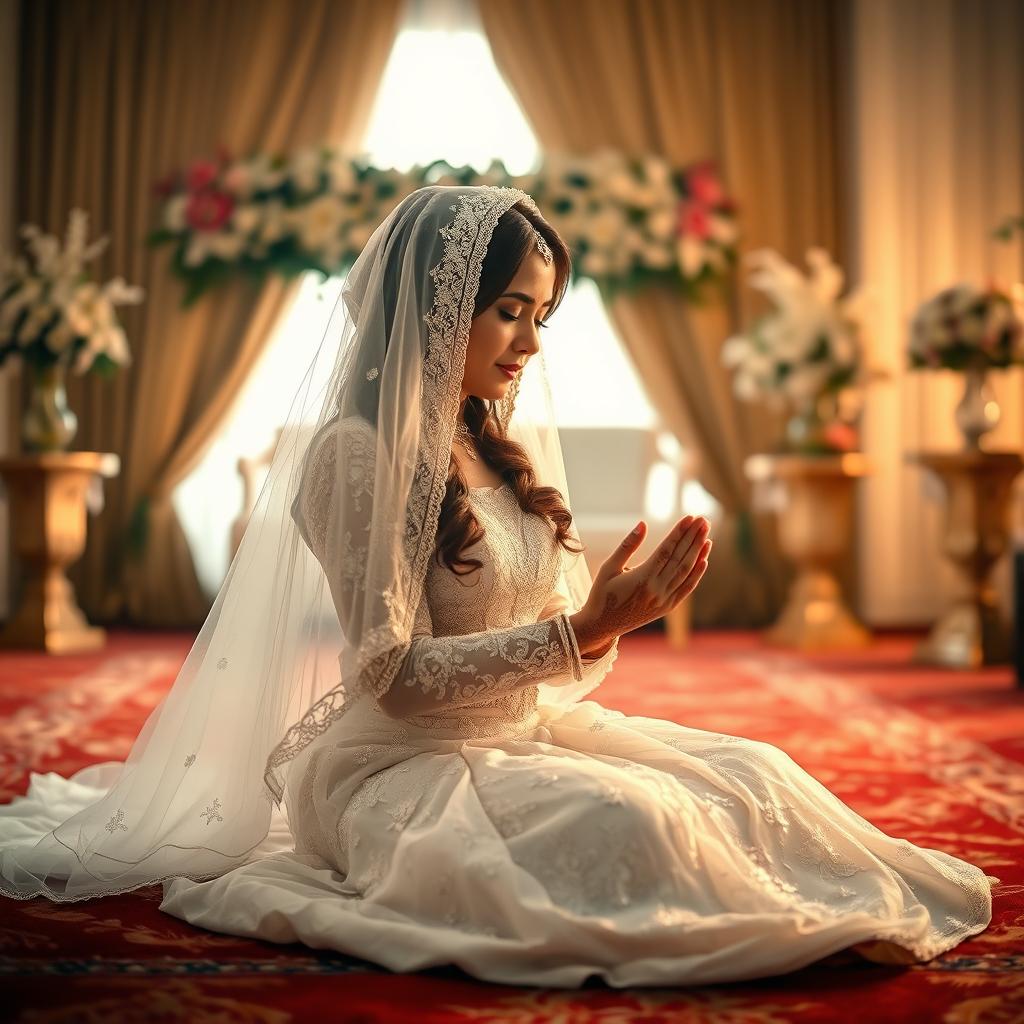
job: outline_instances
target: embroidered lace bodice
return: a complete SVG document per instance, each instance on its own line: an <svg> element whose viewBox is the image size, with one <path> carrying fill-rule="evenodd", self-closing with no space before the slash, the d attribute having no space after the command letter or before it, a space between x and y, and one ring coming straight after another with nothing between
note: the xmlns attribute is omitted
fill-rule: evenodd
<svg viewBox="0 0 1024 1024"><path fill-rule="evenodd" d="M463 727L480 719L492 729L503 723L524 720L537 708L538 683L554 684L584 679L589 671L606 671L617 655L617 640L600 658L581 657L568 615L566 598L556 589L563 553L548 519L523 510L509 485L470 488L470 502L485 535L462 552L483 565L460 575L432 556L415 618L410 649L386 692L374 692L384 713L424 726ZM296 518L310 547L324 565L325 526L318 512L330 504L323 488L334 483L334 439L319 445L320 457L315 454ZM371 428L349 427L351 444L361 447L355 458L352 445L347 445L349 501L359 501L373 475ZM331 582L336 604L344 625L347 587ZM344 560L343 577L359 568L358 542L351 542L350 556Z"/></svg>

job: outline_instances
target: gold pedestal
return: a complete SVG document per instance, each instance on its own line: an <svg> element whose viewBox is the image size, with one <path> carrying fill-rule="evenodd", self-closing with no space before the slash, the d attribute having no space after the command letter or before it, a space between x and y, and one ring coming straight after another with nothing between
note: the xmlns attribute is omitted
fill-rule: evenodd
<svg viewBox="0 0 1024 1024"><path fill-rule="evenodd" d="M114 477L119 470L119 459L115 454L94 452L47 452L21 456L0 458L0 473L6 484L9 501L12 548L23 567L23 589L18 607L0 633L0 647L40 649L52 653L92 650L105 645L105 631L89 625L75 598L73 588L64 571L82 555L86 534L86 494L94 476Z"/></svg>
<svg viewBox="0 0 1024 1024"><path fill-rule="evenodd" d="M803 650L855 649L870 644L871 634L846 607L834 568L850 545L855 480L871 471L864 453L854 452L839 455L809 456L790 454L760 454L749 457L745 463L746 474L757 486L774 491L774 503L779 510L778 530L781 549L796 565L799 572L790 589L786 605L774 625L761 635L768 644Z"/></svg>
<svg viewBox="0 0 1024 1024"><path fill-rule="evenodd" d="M942 483L947 498L943 551L957 569L957 587L953 600L912 655L915 662L965 668L1010 662L1012 654L1010 627L998 610L995 588L987 581L992 568L1007 546L1009 501L1013 482L1024 464L1017 452L964 451L960 452L925 452L908 455L908 460L934 473Z"/></svg>

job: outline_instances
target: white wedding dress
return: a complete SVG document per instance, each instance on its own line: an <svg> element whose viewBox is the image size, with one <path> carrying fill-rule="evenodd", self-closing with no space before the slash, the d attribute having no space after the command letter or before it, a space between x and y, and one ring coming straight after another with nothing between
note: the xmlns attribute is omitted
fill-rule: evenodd
<svg viewBox="0 0 1024 1024"><path fill-rule="evenodd" d="M451 963L480 978L507 983L576 987L592 974L615 986L707 983L779 975L851 946L872 960L927 960L985 929L991 917L990 877L969 862L884 834L771 744L606 709L589 699L563 710L538 706L536 681L579 677L616 659L617 643L600 659L580 659L563 600L553 592L562 553L545 521L522 512L509 486L472 488L471 501L486 535L465 553L484 562L482 570L461 578L432 559L412 649L393 688L401 715L365 700L315 739L297 756L272 833L249 861L211 881L165 881L162 911L215 931L342 951L401 972ZM450 699L444 714L428 711L442 693Z"/></svg>

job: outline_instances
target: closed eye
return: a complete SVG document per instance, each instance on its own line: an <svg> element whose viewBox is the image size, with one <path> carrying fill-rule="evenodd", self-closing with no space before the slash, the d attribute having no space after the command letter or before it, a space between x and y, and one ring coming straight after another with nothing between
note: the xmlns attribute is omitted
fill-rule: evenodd
<svg viewBox="0 0 1024 1024"><path fill-rule="evenodd" d="M500 314L507 319L516 322L520 319L504 310L499 310ZM539 327L549 327L550 325L542 321L535 321L535 324Z"/></svg>

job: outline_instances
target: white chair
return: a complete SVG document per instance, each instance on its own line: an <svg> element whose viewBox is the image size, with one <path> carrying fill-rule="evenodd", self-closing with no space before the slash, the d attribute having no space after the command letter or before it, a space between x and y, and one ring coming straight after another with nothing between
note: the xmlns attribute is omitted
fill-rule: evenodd
<svg viewBox="0 0 1024 1024"><path fill-rule="evenodd" d="M281 440L283 428L279 427L275 432L274 440L263 453L249 457L240 457L237 461L236 468L242 479L243 494L241 511L231 525L229 560L233 559L237 551L248 520L254 508L261 488L271 465L277 447ZM297 429L296 443L301 452L309 442L315 430L315 424L302 424Z"/></svg>
<svg viewBox="0 0 1024 1024"><path fill-rule="evenodd" d="M592 576L642 517L647 523L647 536L632 560L633 564L643 561L655 548L669 528L682 514L681 501L684 461L678 447L659 440L659 430L652 428L614 427L559 427L575 525L586 548L585 557ZM687 599L665 618L670 643L677 647L685 646L689 627L689 603Z"/></svg>
<svg viewBox="0 0 1024 1024"><path fill-rule="evenodd" d="M634 565L649 556L672 523L681 516L682 461L678 456L664 455L658 450L673 447L659 444L658 431L648 428L560 427L560 435L575 525L586 548L584 555L592 576L641 517L646 520L649 534L632 560ZM278 429L274 443L257 456L239 458L237 468L243 482L243 506L231 529L230 554L233 559L281 435ZM689 604L686 600L665 618L669 642L674 647L685 647L689 631ZM307 444L314 427L301 427L298 444Z"/></svg>

